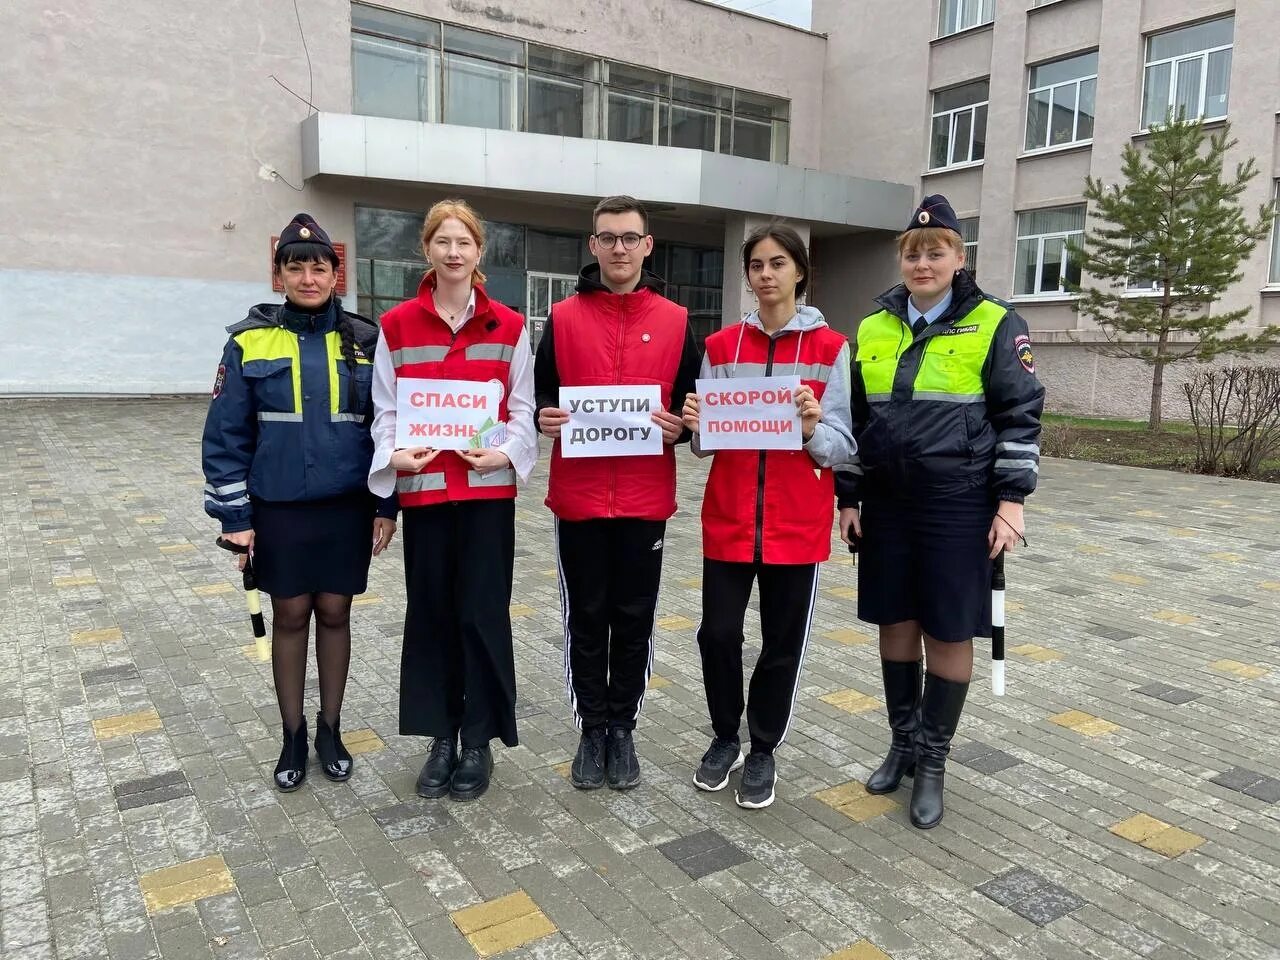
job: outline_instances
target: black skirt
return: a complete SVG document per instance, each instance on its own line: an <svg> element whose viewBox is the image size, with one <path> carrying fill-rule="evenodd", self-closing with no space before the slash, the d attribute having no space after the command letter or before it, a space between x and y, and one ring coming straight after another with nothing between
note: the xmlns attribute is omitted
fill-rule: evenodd
<svg viewBox="0 0 1280 960"><path fill-rule="evenodd" d="M370 493L358 492L353 494L313 501L273 502L252 498L255 536L254 565L260 590L274 597L284 598L320 592L348 595L363 594L366 590L371 556L376 500Z"/></svg>
<svg viewBox="0 0 1280 960"><path fill-rule="evenodd" d="M991 569L987 539L996 506L988 489L980 488L959 495L918 501L884 497L864 500L861 513L862 537L858 562L858 619L881 626L917 619L928 636L951 643L991 635Z"/></svg>

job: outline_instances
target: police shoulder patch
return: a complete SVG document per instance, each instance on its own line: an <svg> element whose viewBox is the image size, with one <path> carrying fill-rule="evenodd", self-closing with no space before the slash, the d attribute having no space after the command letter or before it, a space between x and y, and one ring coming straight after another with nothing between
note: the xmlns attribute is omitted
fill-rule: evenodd
<svg viewBox="0 0 1280 960"><path fill-rule="evenodd" d="M1031 342L1029 336L1025 335L1020 335L1015 338L1013 346L1014 352L1023 368L1029 373L1035 373L1034 357L1031 347Z"/></svg>
<svg viewBox="0 0 1280 960"><path fill-rule="evenodd" d="M216 399L222 391L225 382L226 372L225 364L220 364L217 370L211 396Z"/></svg>

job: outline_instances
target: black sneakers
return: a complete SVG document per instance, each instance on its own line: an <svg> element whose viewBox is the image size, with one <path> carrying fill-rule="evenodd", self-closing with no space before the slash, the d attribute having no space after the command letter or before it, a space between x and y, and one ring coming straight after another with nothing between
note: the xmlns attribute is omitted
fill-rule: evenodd
<svg viewBox="0 0 1280 960"><path fill-rule="evenodd" d="M775 797L774 790L776 779L774 759L772 755L753 751L746 758L739 788L735 797L736 803L741 807L749 809L758 809L767 807L773 803Z"/></svg>
<svg viewBox="0 0 1280 960"><path fill-rule="evenodd" d="M727 784L731 773L743 766L744 760L739 739L715 737L702 759L701 763L693 779L695 786L704 791L714 792L723 789Z"/></svg>
<svg viewBox="0 0 1280 960"><path fill-rule="evenodd" d="M607 746L607 781L610 788L616 790L623 790L635 787L640 782L640 768L634 746L632 731L624 728L614 728L609 731Z"/></svg>
<svg viewBox="0 0 1280 960"><path fill-rule="evenodd" d="M602 727L583 728L577 753L571 767L571 782L575 788L587 790L603 787L605 780L606 730Z"/></svg>
<svg viewBox="0 0 1280 960"><path fill-rule="evenodd" d="M434 740L428 757L422 768L417 783L416 791L419 796L432 799L446 796L450 791L450 786L454 771L458 763L457 736L446 738L441 737Z"/></svg>

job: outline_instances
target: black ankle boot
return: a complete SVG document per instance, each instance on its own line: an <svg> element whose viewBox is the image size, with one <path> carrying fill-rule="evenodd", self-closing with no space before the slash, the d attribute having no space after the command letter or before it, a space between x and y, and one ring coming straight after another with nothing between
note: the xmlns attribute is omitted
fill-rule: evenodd
<svg viewBox="0 0 1280 960"><path fill-rule="evenodd" d="M486 745L479 747L464 747L450 784L449 792L452 799L458 801L467 801L476 799L485 793L489 787L493 764L490 747Z"/></svg>
<svg viewBox="0 0 1280 960"><path fill-rule="evenodd" d="M921 709L921 717L916 736L917 760L909 812L911 821L917 828L928 829L937 825L943 818L943 792L945 760L958 724L969 686L968 682L953 682L926 672Z"/></svg>
<svg viewBox="0 0 1280 960"><path fill-rule="evenodd" d="M296 731L290 732L286 726L283 732L283 748L274 772L274 778L277 788L283 792L291 792L299 788L305 779L308 753L308 738L307 727L304 718Z"/></svg>
<svg viewBox="0 0 1280 960"><path fill-rule="evenodd" d="M325 776L332 781L339 782L345 781L351 776L353 765L352 757L346 749L341 740L339 728L340 719L336 717L332 727L325 723L322 713L318 713L316 721L315 750Z"/></svg>
<svg viewBox="0 0 1280 960"><path fill-rule="evenodd" d="M897 789L903 776L912 776L915 770L916 754L914 738L919 721L922 670L920 661L901 662L882 659L882 676L889 723L892 733L891 745L887 756L881 765L867 780L865 788L871 794L891 793Z"/></svg>
<svg viewBox="0 0 1280 960"><path fill-rule="evenodd" d="M417 782L416 791L419 796L433 799L443 797L449 793L451 780L458 762L457 733L445 737L434 738L428 757L422 768Z"/></svg>

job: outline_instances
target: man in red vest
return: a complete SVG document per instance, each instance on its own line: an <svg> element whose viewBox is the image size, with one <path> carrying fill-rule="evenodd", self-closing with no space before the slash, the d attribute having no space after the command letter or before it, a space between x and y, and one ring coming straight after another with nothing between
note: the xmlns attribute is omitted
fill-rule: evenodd
<svg viewBox="0 0 1280 960"><path fill-rule="evenodd" d="M686 394L694 389L700 360L685 308L663 297L664 281L642 268L654 245L643 206L632 197L606 197L595 207L589 247L598 262L582 268L575 294L552 307L535 358L535 391L539 431L554 439L547 502L556 518L556 543L565 639L564 661L566 688L582 738L570 772L573 785L582 789L635 787L641 776L632 738L653 663L653 634L666 521L676 512L676 471L673 446L689 437L678 414ZM651 416L663 432L664 448L659 456L562 458L560 434L569 417L559 402L559 387L658 384L662 409Z"/></svg>

